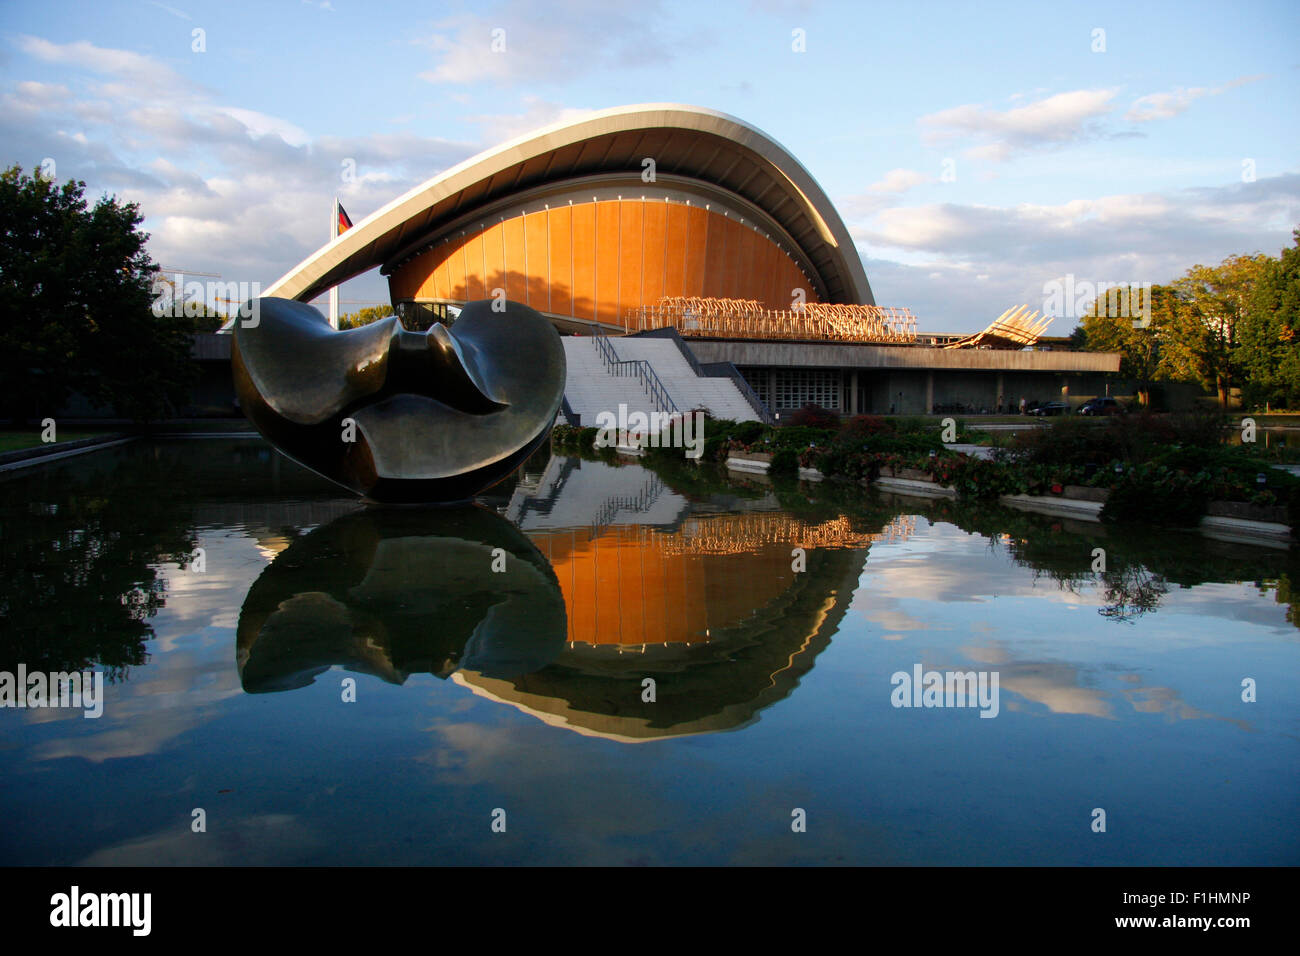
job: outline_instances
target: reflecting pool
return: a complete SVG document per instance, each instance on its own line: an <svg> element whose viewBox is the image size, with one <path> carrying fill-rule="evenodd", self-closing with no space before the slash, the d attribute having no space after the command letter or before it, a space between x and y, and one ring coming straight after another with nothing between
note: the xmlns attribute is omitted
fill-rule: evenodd
<svg viewBox="0 0 1300 956"><path fill-rule="evenodd" d="M0 480L0 673L100 670L107 678L100 718L74 708L0 708L0 864L709 864L1240 865L1300 863L1300 617L1292 591L1300 561L1285 549L1224 543L1185 533L1134 533L987 506L906 498L830 486L739 484L702 470L541 456L472 509L367 508L254 439L141 442L83 455Z"/></svg>

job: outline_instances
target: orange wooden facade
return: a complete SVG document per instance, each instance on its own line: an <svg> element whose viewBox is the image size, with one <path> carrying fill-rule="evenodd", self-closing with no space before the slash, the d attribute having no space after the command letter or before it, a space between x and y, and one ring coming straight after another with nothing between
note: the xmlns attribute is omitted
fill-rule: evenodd
<svg viewBox="0 0 1300 956"><path fill-rule="evenodd" d="M569 640L589 644L635 645L708 642L710 630L740 623L753 613L755 593L776 597L794 581L788 542L762 544L744 554L688 553L674 546L674 536L655 534L642 526L611 526L593 534L590 528L529 534L531 540L552 564L568 609Z"/></svg>
<svg viewBox="0 0 1300 956"><path fill-rule="evenodd" d="M506 297L546 313L627 326L629 310L656 303L662 296L699 296L754 299L771 308L789 308L795 288L803 289L808 302L820 300L793 259L759 231L733 217L697 205L631 197L561 205L491 223L457 236L426 250L395 269L389 279L392 301L465 301L492 297L494 289L504 289Z"/></svg>

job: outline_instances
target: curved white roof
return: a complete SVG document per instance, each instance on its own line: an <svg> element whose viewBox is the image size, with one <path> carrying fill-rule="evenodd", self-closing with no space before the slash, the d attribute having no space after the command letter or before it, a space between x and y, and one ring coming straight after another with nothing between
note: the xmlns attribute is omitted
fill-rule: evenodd
<svg viewBox="0 0 1300 956"><path fill-rule="evenodd" d="M348 278L382 265L414 242L485 205L524 190L599 173L626 172L640 182L643 157L654 157L656 172L702 181L740 196L781 225L816 269L825 301L875 304L866 274L848 230L816 181L790 153L761 131L728 114L680 104L646 104L597 111L578 120L554 124L512 140L450 168L378 210L303 261L262 294L308 301Z"/></svg>

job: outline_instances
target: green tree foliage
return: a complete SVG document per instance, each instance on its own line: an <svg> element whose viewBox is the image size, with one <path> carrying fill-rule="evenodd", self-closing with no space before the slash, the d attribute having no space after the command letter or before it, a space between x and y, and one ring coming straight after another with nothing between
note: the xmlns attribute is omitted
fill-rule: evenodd
<svg viewBox="0 0 1300 956"><path fill-rule="evenodd" d="M1182 376L1196 381L1217 396L1221 407L1226 408L1230 390L1238 384L1241 356L1239 337L1257 284L1272 259L1264 254L1230 256L1217 266L1194 265L1175 284L1183 304L1178 345L1182 353Z"/></svg>
<svg viewBox="0 0 1300 956"><path fill-rule="evenodd" d="M389 304L361 309L357 312L342 314L339 318L339 326L340 330L356 328L369 324L380 319L394 315L395 311Z"/></svg>
<svg viewBox="0 0 1300 956"><path fill-rule="evenodd" d="M1247 405L1292 409L1300 407L1300 229L1295 229L1293 246L1282 251L1279 259L1270 261L1265 265L1250 297L1237 337L1237 358L1244 377L1243 397Z"/></svg>
<svg viewBox="0 0 1300 956"><path fill-rule="evenodd" d="M1152 383L1170 377L1177 349L1170 346L1178 340L1182 304L1176 290L1166 286L1156 286L1144 291L1136 287L1123 286L1098 296L1082 320L1083 337L1089 350L1121 353L1120 375L1136 382L1139 401L1144 405L1149 404Z"/></svg>
<svg viewBox="0 0 1300 956"><path fill-rule="evenodd" d="M1216 266L1195 265L1172 284L1153 286L1149 291L1149 306L1137 289L1122 287L1097 298L1077 330L1090 350L1121 353L1121 375L1136 382L1140 402L1149 404L1152 384L1162 381L1192 381L1214 394L1225 409L1232 389L1239 385L1252 394L1283 394L1274 386L1252 386L1254 380L1274 382L1290 353L1288 340L1279 337L1294 325L1274 322L1267 317L1284 306L1286 280L1277 259L1257 254L1231 256ZM1255 293L1268 276L1272 295L1259 298Z"/></svg>
<svg viewBox="0 0 1300 956"><path fill-rule="evenodd" d="M17 165L0 173L0 390L6 416L18 422L56 416L74 389L98 405L112 406L119 415L138 421L156 419L180 407L195 371L190 356L192 319L157 316L152 312L152 281L157 269L144 249L148 236L137 229L142 219L136 204L120 204L115 198L103 197L91 208L83 197L86 184L72 180L59 186L38 176L29 177Z"/></svg>

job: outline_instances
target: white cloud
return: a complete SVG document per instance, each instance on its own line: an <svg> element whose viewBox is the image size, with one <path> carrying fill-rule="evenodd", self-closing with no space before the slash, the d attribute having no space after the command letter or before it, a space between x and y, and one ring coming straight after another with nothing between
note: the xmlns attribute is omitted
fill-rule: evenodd
<svg viewBox="0 0 1300 956"><path fill-rule="evenodd" d="M356 137L314 136L294 121L242 106L217 102L213 94L184 80L165 66L138 54L83 43L59 44L35 37L22 37L18 46L36 60L68 66L63 83L16 82L0 95L0 138L7 146L8 159L30 168L47 156L55 160L59 179L85 179L89 198L108 192L140 204L155 261L220 274L228 279L269 283L325 242L328 207L334 194L342 196L355 220L478 150L474 145L405 133ZM357 173L351 182L342 181L343 161Z"/></svg>
<svg viewBox="0 0 1300 956"><path fill-rule="evenodd" d="M1117 89L1092 89L1060 93L1027 105L1001 111L974 104L959 106L921 117L918 122L930 142L941 143L972 136L991 140L1000 153L989 155L1004 159L1012 147L1023 148L1067 143L1087 137L1095 132L1095 121L1111 112Z"/></svg>
<svg viewBox="0 0 1300 956"><path fill-rule="evenodd" d="M131 51L97 46L87 41L58 44L39 37L21 35L16 38L17 45L26 54L47 63L69 67L76 70L111 76L130 83L133 88L149 90L153 95L163 95L170 99L182 93L195 91L195 85L167 66L149 57Z"/></svg>
<svg viewBox="0 0 1300 956"><path fill-rule="evenodd" d="M524 96L523 100L524 112L508 114L480 114L467 117L468 121L481 128L483 141L491 143L504 142L548 125L559 122L572 122L580 119L592 111L587 109L568 107L533 96Z"/></svg>
<svg viewBox="0 0 1300 956"><path fill-rule="evenodd" d="M290 146L305 146L309 140L308 134L299 127L285 120L252 110L226 106L217 108L217 112L235 119L246 127L250 134L256 137L267 135L277 135Z"/></svg>
<svg viewBox="0 0 1300 956"><path fill-rule="evenodd" d="M160 2L157 0L146 0L150 5L163 10L180 19L188 21L192 20L190 15L176 8Z"/></svg>
<svg viewBox="0 0 1300 956"><path fill-rule="evenodd" d="M1176 117L1190 107L1194 101L1203 97L1219 95L1229 90L1265 78L1261 75L1238 78L1222 86L1214 88L1199 87L1185 88L1176 88L1170 92L1151 93L1140 97L1134 101L1125 115L1126 120L1139 123Z"/></svg>
<svg viewBox="0 0 1300 956"><path fill-rule="evenodd" d="M977 160L985 160L995 162L1005 162L1010 156L1012 151L1010 145L1004 141L966 149L962 154L965 158Z"/></svg>
<svg viewBox="0 0 1300 956"><path fill-rule="evenodd" d="M905 192L917 186L934 181L934 177L915 170L903 168L896 168L888 172L879 180L868 187L868 191L882 193L900 193Z"/></svg>
<svg viewBox="0 0 1300 956"><path fill-rule="evenodd" d="M672 22L655 0L624 9L600 0L565 0L555 3L537 4L521 0L510 0L491 14L464 14L439 21L432 34L418 41L432 50L439 61L435 67L418 75L431 83L452 85L560 81L605 67L625 69L672 61L682 43L680 37L661 38L659 25Z"/></svg>
<svg viewBox="0 0 1300 956"><path fill-rule="evenodd" d="M964 149L962 155L969 159L1004 163L1018 151L1037 148L1056 147L1102 137L1118 138L1146 135L1135 130L1116 130L1109 121L1116 109L1117 87L1068 91L1003 110L977 104L966 104L922 116L918 121L925 140L934 146L970 140L976 143ZM1183 112L1197 99L1216 95L1263 78L1258 75L1237 78L1219 87L1178 88L1169 92L1157 92L1136 97L1122 118L1132 124L1174 117ZM1014 103L1023 99L1026 94L1018 93L1010 97Z"/></svg>
<svg viewBox="0 0 1300 956"><path fill-rule="evenodd" d="M1159 193L1121 194L1074 200L1054 205L1024 204L1009 207L942 203L884 208L850 228L863 253L878 303L911 307L925 330L974 331L1011 304L1026 303L1040 308L1045 281L1070 273L1093 282L1169 282L1197 262L1217 262L1231 254L1261 251L1274 255L1291 243L1290 231L1300 219L1300 174L1290 174L1242 184Z"/></svg>

